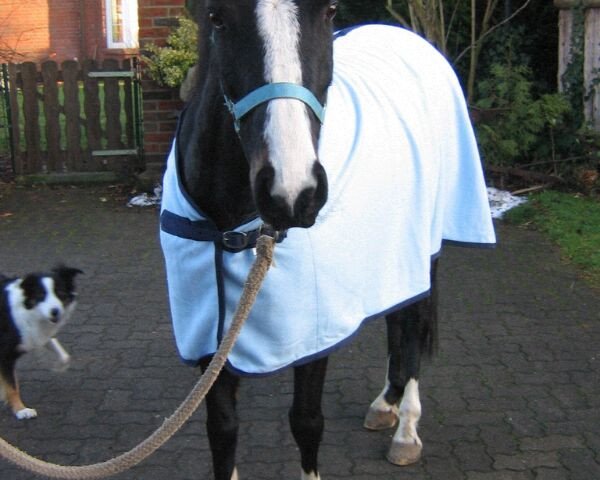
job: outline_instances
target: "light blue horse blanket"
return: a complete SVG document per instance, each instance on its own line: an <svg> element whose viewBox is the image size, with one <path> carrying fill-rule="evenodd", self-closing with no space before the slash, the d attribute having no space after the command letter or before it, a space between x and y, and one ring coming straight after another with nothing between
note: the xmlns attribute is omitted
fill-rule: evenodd
<svg viewBox="0 0 600 480"><path fill-rule="evenodd" d="M308 229L293 228L275 249L275 266L269 271L253 309L228 360L228 368L240 374L266 374L325 355L351 337L367 319L377 318L426 296L430 290L430 261L440 253L443 242L490 246L496 242L478 150L462 92L454 72L443 57L423 39L403 29L385 26L365 26L342 33L334 42L334 73L319 143L319 157L327 173L330 187L329 198L314 226ZM196 365L200 359L215 352L223 334L229 326L254 255L252 248L230 253L209 234L206 239L189 240L186 228L216 229L182 190L174 144L164 178L160 238L166 261L168 287L174 332L179 354L186 363ZM240 232L254 231L262 224L259 217L235 229Z"/></svg>

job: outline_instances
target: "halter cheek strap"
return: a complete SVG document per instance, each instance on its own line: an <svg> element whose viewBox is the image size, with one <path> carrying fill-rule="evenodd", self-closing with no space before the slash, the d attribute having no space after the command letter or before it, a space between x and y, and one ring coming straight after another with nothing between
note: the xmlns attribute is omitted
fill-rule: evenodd
<svg viewBox="0 0 600 480"><path fill-rule="evenodd" d="M234 104L226 95L225 102L233 116L235 129L239 133L241 119L252 110L261 104L277 98L291 98L299 100L306 104L314 113L320 122L323 123L325 107L319 101L311 91L300 85L292 83L273 83L267 84L251 92Z"/></svg>

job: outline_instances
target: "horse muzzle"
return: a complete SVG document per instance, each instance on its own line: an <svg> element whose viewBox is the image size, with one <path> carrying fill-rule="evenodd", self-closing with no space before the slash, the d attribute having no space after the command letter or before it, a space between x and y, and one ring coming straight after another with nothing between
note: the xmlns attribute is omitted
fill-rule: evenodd
<svg viewBox="0 0 600 480"><path fill-rule="evenodd" d="M263 221L277 230L286 230L293 227L308 228L313 226L320 211L327 201L328 191L327 177L324 168L319 162L315 161L312 170L315 185L304 188L295 198L287 198L278 194L273 194L273 188L275 172L272 166L266 166L261 169L256 176L254 184L254 194L257 209Z"/></svg>

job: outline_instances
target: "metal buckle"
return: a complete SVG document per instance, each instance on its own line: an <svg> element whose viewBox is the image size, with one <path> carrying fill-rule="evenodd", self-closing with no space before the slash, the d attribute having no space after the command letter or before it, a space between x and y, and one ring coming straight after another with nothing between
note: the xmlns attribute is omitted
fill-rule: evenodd
<svg viewBox="0 0 600 480"><path fill-rule="evenodd" d="M259 236L262 235L266 235L272 238L277 242L283 233L285 237L285 231L281 232L274 229L269 225L263 223L259 228Z"/></svg>
<svg viewBox="0 0 600 480"><path fill-rule="evenodd" d="M241 250L247 247L249 242L249 238L247 234L243 232L233 231L228 231L223 233L222 238L222 244L227 248L235 250Z"/></svg>

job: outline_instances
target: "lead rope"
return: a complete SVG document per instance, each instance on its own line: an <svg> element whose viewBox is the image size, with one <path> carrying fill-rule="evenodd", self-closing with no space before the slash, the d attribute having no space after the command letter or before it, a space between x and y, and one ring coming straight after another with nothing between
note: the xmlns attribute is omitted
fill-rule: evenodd
<svg viewBox="0 0 600 480"><path fill-rule="evenodd" d="M153 434L129 451L109 460L95 464L78 466L65 466L47 462L33 457L10 444L0 437L0 454L7 460L28 471L51 478L83 480L101 478L118 474L133 467L152 454L176 433L198 408L222 369L242 327L250 312L268 270L272 263L275 239L268 235L262 235L257 239L256 258L250 271L230 328L206 370L186 398L177 409Z"/></svg>

